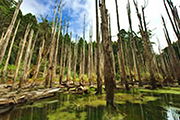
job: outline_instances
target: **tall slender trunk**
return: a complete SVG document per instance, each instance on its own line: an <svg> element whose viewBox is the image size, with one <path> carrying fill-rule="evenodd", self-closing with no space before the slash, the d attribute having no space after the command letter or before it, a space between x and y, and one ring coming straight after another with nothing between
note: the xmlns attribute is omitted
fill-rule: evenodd
<svg viewBox="0 0 180 120"><path fill-rule="evenodd" d="M85 68L85 25L86 15L84 15L84 24L83 37L83 47L82 60L82 81L84 84L84 80Z"/></svg>
<svg viewBox="0 0 180 120"><path fill-rule="evenodd" d="M25 77L26 79L29 74L30 67L33 54L35 45L36 43L39 32L39 29L38 32L37 32L33 43L32 46L29 57L27 69L27 74L26 72Z"/></svg>
<svg viewBox="0 0 180 120"><path fill-rule="evenodd" d="M25 80L27 79L25 74L27 74L27 64L30 52L30 49L33 36L34 32L34 29L33 31L32 29L30 34L28 43L25 55L23 65L21 72L20 83L19 84L19 88L22 88Z"/></svg>
<svg viewBox="0 0 180 120"><path fill-rule="evenodd" d="M19 47L16 59L15 64L16 67L17 65L20 54L23 42L23 41L22 37L21 40L19 44Z"/></svg>
<svg viewBox="0 0 180 120"><path fill-rule="evenodd" d="M57 24L59 16L60 9L61 3L61 1L60 1L57 14L56 19L56 24L55 21L54 21L55 19L55 15L53 19L53 24L51 38L50 48L49 57L49 61L48 65L47 74L45 81L45 87L50 87L51 89L52 85L52 80L54 76L53 75L53 69L54 65L53 67L54 63L53 65L54 59L54 55L55 45L55 41L56 43L55 39ZM54 13L56 13L57 1L56 2ZM54 23L55 23L55 25L54 27Z"/></svg>
<svg viewBox="0 0 180 120"><path fill-rule="evenodd" d="M76 37L74 48L74 68L73 66L74 69L73 82L75 85L76 77L76 72L77 58L77 34Z"/></svg>
<svg viewBox="0 0 180 120"><path fill-rule="evenodd" d="M4 33L3 31L0 39L0 46L2 43L2 41L4 37Z"/></svg>
<svg viewBox="0 0 180 120"><path fill-rule="evenodd" d="M82 78L81 74L82 70L82 49L80 47L80 51L79 55L80 53L79 64L79 84L81 84L82 83L81 78Z"/></svg>
<svg viewBox="0 0 180 120"><path fill-rule="evenodd" d="M107 106L111 106L114 110L115 109L114 100L114 81L115 77L114 79L113 64L113 59L111 53L110 42L108 34L108 21L107 10L105 4L105 0L102 0L101 6L100 7L102 23L101 24L102 38L104 54L104 76L105 80L106 96L106 104Z"/></svg>
<svg viewBox="0 0 180 120"><path fill-rule="evenodd" d="M71 67L71 57L72 53L71 48L71 39L72 33L70 33L70 39L68 49L67 47L68 51L67 64L67 81L70 81Z"/></svg>
<svg viewBox="0 0 180 120"><path fill-rule="evenodd" d="M20 22L21 20L18 21L15 31L14 32L14 33L11 43L8 54L4 68L2 72L2 78L1 83L4 84L5 77L7 69L7 68L9 61L12 49L14 42L17 32L17 31L19 27Z"/></svg>
<svg viewBox="0 0 180 120"><path fill-rule="evenodd" d="M19 69L21 61L23 55L24 49L26 42L27 37L29 33L31 25L30 27L29 23L28 26L27 26L23 40L23 42L21 50L20 55L18 59L16 70L14 76L12 88L13 90L15 86L14 85L16 81L18 74Z"/></svg>
<svg viewBox="0 0 180 120"><path fill-rule="evenodd" d="M54 56L54 60L53 64L54 64L53 70L53 74L55 74L52 76L56 76L56 70L57 62L58 50L59 46L59 42L61 31L62 15L63 8L63 4L61 7L60 20L58 30L58 34L56 43L56 47ZM62 60L62 59L61 58L61 60Z"/></svg>
<svg viewBox="0 0 180 120"><path fill-rule="evenodd" d="M136 78L136 72L138 74L139 86L141 87L143 85L141 79L140 69L139 66L139 62L137 58L136 49L135 40L133 36L132 22L131 17L131 9L129 0L128 0L127 9L129 23L130 31L130 41L133 41L131 42L130 42L131 50L132 48L133 60L134 66L135 80Z"/></svg>
<svg viewBox="0 0 180 120"><path fill-rule="evenodd" d="M164 27L164 31L167 43L168 43L169 49L171 53L170 55L172 56L172 61L175 72L178 82L179 86L180 84L180 64L179 63L176 55L173 47L171 43L171 39L170 39L168 31L163 17L162 18L162 19Z"/></svg>
<svg viewBox="0 0 180 120"><path fill-rule="evenodd" d="M35 82L38 76L39 71L41 64L42 53L43 53L45 42L44 38L43 36L42 42L40 46L37 60L37 65L35 69L35 73L33 77L34 80L33 81ZM46 60L45 61L46 63Z"/></svg>
<svg viewBox="0 0 180 120"><path fill-rule="evenodd" d="M90 30L90 74L89 83L89 87L92 83L92 79L93 67L93 50L92 37L92 27Z"/></svg>
<svg viewBox="0 0 180 120"><path fill-rule="evenodd" d="M96 65L97 69L96 73L97 71L96 75L97 73L97 90L96 94L102 94L102 80L101 76L100 61L100 42L99 27L99 21L98 6L98 0L95 0L96 10L96 34L97 48L97 67Z"/></svg>
<svg viewBox="0 0 180 120"><path fill-rule="evenodd" d="M63 67L61 72L61 75L60 75L60 80L59 80L59 83L61 84L63 80L63 77L64 77L65 65L66 64L66 54L67 54L67 47L66 47L67 45L66 45L67 43L66 43L67 42L67 39L66 40L65 44L64 44L64 55L63 54L64 58L63 58ZM68 34L65 35L68 36ZM66 38L67 38L67 37Z"/></svg>
<svg viewBox="0 0 180 120"><path fill-rule="evenodd" d="M62 68L63 63L64 51L65 47L64 49L64 38L63 36L62 41L61 52L60 61L60 65L59 72L60 70L59 75L59 84L61 84L62 79L61 81ZM63 34L65 34L65 28L66 22L66 18L65 16L64 21Z"/></svg>
<svg viewBox="0 0 180 120"><path fill-rule="evenodd" d="M148 61L150 75L150 79L151 83L150 83L152 87L152 89L156 89L157 88L156 81L153 70L154 64L153 60L152 60L153 58L152 51L148 43L149 41L149 36L147 32L147 28L146 24L147 26L145 19L144 8L145 10L146 6L142 6L142 15L143 19L141 19L141 14L139 12L137 4L135 1L136 0L133 0L136 10L138 19L139 19L139 27L140 31L144 44L144 46L146 57ZM144 24L144 28L143 26Z"/></svg>
<svg viewBox="0 0 180 120"><path fill-rule="evenodd" d="M47 77L46 76L47 72L47 62L46 59L44 65L43 78Z"/></svg>
<svg viewBox="0 0 180 120"><path fill-rule="evenodd" d="M1 50L0 55L0 65L1 63L3 58L6 51L7 45L8 47L9 40L11 36L12 31L15 24L15 22L17 18L20 8L20 6L23 0L19 0L16 8L12 19L10 24L6 32L6 34L5 34L3 39L2 40L2 44L0 44L0 52Z"/></svg>
<svg viewBox="0 0 180 120"><path fill-rule="evenodd" d="M175 34L178 39L179 42L180 40L180 21L177 9L173 4L171 0L166 0L171 10L173 19L173 21L167 7L165 0L163 0L166 11L169 18L171 24L174 32L175 32Z"/></svg>
<svg viewBox="0 0 180 120"><path fill-rule="evenodd" d="M129 74L130 78L130 79L133 85L133 79L131 70L130 59L131 61L129 54L130 54L130 50L128 50L127 43L126 41L125 44L125 49L127 57L126 55L127 60L126 58ZM131 44L131 43L130 42L130 44Z"/></svg>
<svg viewBox="0 0 180 120"><path fill-rule="evenodd" d="M122 63L122 67L121 65L122 69L122 76L121 74L122 78L121 76L122 79L125 83L126 90L130 90L127 79L127 77L125 69L125 68L124 53L122 43L121 35L120 31L121 33L120 28L119 18L118 7L117 0L115 0L116 8L117 21L118 29L118 39L119 45L120 55L120 59Z"/></svg>

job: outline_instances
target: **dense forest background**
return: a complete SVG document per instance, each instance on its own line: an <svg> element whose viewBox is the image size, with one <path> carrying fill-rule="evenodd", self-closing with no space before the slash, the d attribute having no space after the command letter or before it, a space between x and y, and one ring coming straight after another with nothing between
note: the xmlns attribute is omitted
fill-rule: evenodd
<svg viewBox="0 0 180 120"><path fill-rule="evenodd" d="M29 13L25 15L23 15L20 9L17 19L21 19L20 25L18 30L17 33L11 54L8 67L8 72L7 77L11 78L11 74L16 70L16 65L18 53L18 51L20 47L21 42L20 42L24 34L27 25L31 23L31 29L33 29L35 34L39 31L39 32L32 57L31 65L31 69L37 62L38 54L40 46L42 43L43 39L45 39L45 48L47 48L50 42L51 33L52 21L47 20L47 17L39 16L41 17L41 21L36 20L36 16ZM10 23L14 13L17 4L18 3L13 0L1 0L0 3L0 35L2 36L6 31ZM127 71L131 71L133 76L134 76L133 65L133 60L132 56L131 47L130 45L132 41L131 41L129 36L130 32L123 29L121 29L121 35L123 43L123 48L125 52L124 54L125 60L126 70L129 77L131 73ZM149 74L145 69L144 67L146 63L146 58L144 54L143 40L142 39L139 32L133 32L133 36L135 40L136 47L136 51L140 65L140 70L143 75L144 79L147 79L145 74ZM63 22L62 23L60 39L59 46L58 44L59 50L57 60L58 66L60 62L60 56L62 44L62 39L64 38L65 39L67 35L68 37L68 41L66 41L69 46L71 41L71 50L73 54L74 52L75 39L70 41L71 37L69 33L67 33L65 29L64 20L62 20ZM88 66L88 46L90 43L90 41L86 40L85 41L82 37L78 37L78 55L77 72L79 72L80 53L83 46L83 42L85 42L85 68L89 67ZM114 55L115 65L116 79L119 80L120 78L120 74L118 62L118 42L113 40L112 45ZM152 53L156 56L157 64L158 69L161 71L157 72L158 76L162 78L162 72L160 68L160 55L165 56L163 57L168 57L169 51L169 47L165 47L160 54L154 53L155 52ZM175 42L172 44L177 56L180 58L180 51L178 50L178 46L177 42ZM6 50L6 52L2 62L0 65L0 69L3 70L7 56L8 50ZM93 47L93 56L97 56L96 55L96 43L95 41L92 43ZM45 63L43 63L40 69L40 72L43 72L44 67ZM153 31L149 30L148 32L150 37L152 36L151 32ZM153 47L152 46L153 43L149 42L149 46ZM96 72L96 67L94 67L94 75ZM95 61L96 57L94 57L93 61L96 65ZM87 73L89 69L85 69L85 73ZM59 73L58 69L56 70L57 74ZM15 25L16 27L17 22L18 21L16 21ZM12 33L11 38L14 37ZM20 72L21 70L22 65L21 63ZM102 45L101 47L101 53L102 51ZM57 31L56 36L56 38L58 33ZM9 43L8 47L8 49L10 45ZM26 44L25 48L25 50L27 46ZM46 49L44 49L45 53ZM67 71L65 71L66 75ZM111 34L110 37L112 37Z"/></svg>

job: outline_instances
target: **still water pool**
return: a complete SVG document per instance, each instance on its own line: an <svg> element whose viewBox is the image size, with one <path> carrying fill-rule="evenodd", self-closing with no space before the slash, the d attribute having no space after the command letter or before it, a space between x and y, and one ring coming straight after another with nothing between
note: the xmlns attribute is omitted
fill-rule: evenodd
<svg viewBox="0 0 180 120"><path fill-rule="evenodd" d="M89 96L85 95L63 94L58 93L53 97L41 100L35 102L31 105L15 106L7 113L0 115L0 120L109 120L107 119L114 120L169 120L180 120L180 95L176 94L161 94L147 93L145 94L154 98L158 98L147 102L140 102L144 100L140 99L137 103L137 97L134 97L140 95L138 94L132 95L131 93L121 94L120 99L124 99L124 101L120 101L116 102L116 106L119 112L114 115L114 114L109 115L107 108L105 106L105 101L104 99L105 95L96 97L92 95ZM144 94L141 95L143 99ZM130 96L134 96L132 97L130 99Z"/></svg>

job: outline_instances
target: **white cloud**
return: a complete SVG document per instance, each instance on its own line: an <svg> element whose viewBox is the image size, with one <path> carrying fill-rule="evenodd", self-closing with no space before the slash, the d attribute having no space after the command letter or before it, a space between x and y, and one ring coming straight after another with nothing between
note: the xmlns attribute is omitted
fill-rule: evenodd
<svg viewBox="0 0 180 120"><path fill-rule="evenodd" d="M96 32L95 27L96 23L95 14L95 0L64 0L62 1L67 3L66 4L64 8L64 11L63 16L67 16L68 10L70 10L70 30L73 34L73 38L75 37L75 33L82 37L83 35L83 30L84 14L86 14L86 38L88 41L89 37L89 27L92 23L93 25L93 40L95 40ZM165 47L167 44L165 38L164 39L163 27L161 19L161 14L164 16L167 23L168 28L170 36L172 40L172 41L176 41L176 39L167 15L163 4L163 0L147 0L150 2L149 3L146 9L145 9L146 21L149 22L148 28L155 31L153 31L154 37L150 40L157 43L156 36L160 39L161 46ZM54 0L24 0L21 9L24 15L25 14L31 12L31 13L37 15L35 16L39 16L39 14L46 15L53 16L54 2ZM123 29L128 30L129 26L128 24L128 20L126 8L127 0L118 0L120 23L121 29ZM106 4L109 14L110 12L111 18L112 36L117 35L117 26L116 15L115 4L114 0L106 0ZM132 0L130 0L132 15L133 29L135 32L139 31L138 26L139 23L136 14L135 8L133 3ZM174 4L178 6L178 11L180 12L179 4L178 0L172 0ZM144 0L138 0L139 6L140 7L144 4ZM158 51L157 46L155 44L154 48L157 53ZM118 39L115 37L113 37L113 41L114 40Z"/></svg>

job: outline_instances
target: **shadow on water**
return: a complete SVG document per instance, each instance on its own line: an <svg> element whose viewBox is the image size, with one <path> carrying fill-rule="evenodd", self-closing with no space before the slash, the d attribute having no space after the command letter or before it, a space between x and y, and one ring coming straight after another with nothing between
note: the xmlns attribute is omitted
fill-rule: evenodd
<svg viewBox="0 0 180 120"><path fill-rule="evenodd" d="M107 112L107 108L105 106L105 101L103 100L98 99L98 97L103 97L101 96L96 97L88 96L65 94L57 94L55 97L49 98L42 100L37 101L31 105L16 106L7 113L0 115L0 120L122 120L120 119L127 120L179 120L180 118L180 95L167 94L155 95L154 95L150 93L149 94L158 98L157 100L148 102L146 104L142 104L129 102L127 101L121 104L122 103L116 103L117 108L123 113L123 115L119 113L114 114L110 114Z"/></svg>

